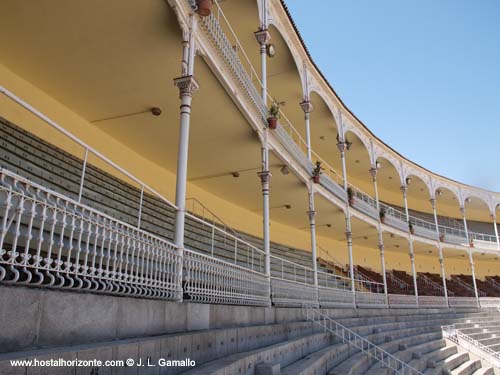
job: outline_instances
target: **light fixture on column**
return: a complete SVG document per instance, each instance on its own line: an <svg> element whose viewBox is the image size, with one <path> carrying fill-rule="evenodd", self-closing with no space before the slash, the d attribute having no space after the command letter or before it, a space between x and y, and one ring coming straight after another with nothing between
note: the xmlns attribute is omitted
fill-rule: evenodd
<svg viewBox="0 0 500 375"><path fill-rule="evenodd" d="M266 53L268 57L272 58L274 57L276 53L276 49L274 44L270 43L266 45Z"/></svg>
<svg viewBox="0 0 500 375"><path fill-rule="evenodd" d="M407 177L405 181L406 181L406 185L410 185L412 181L411 177Z"/></svg>
<svg viewBox="0 0 500 375"><path fill-rule="evenodd" d="M465 203L470 203L471 202L471 198L469 197L465 199Z"/></svg>
<svg viewBox="0 0 500 375"><path fill-rule="evenodd" d="M441 189L438 189L436 192L437 196L441 196L443 193Z"/></svg>
<svg viewBox="0 0 500 375"><path fill-rule="evenodd" d="M377 169L381 169L382 166L380 161L377 161L376 163L376 167Z"/></svg>
<svg viewBox="0 0 500 375"><path fill-rule="evenodd" d="M289 168L287 167L289 166L284 165L280 168L280 172L284 175L288 175L290 172Z"/></svg>

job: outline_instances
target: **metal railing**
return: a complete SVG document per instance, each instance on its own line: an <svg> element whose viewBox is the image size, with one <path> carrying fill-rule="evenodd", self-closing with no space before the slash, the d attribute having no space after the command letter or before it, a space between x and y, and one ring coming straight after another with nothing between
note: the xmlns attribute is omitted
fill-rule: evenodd
<svg viewBox="0 0 500 375"><path fill-rule="evenodd" d="M16 284L98 292L121 295L126 295L175 300L180 299L182 295L180 275L181 259L174 245L164 239L113 218L67 197L54 192L1 168L0 202L1 216L0 239L0 282L8 284Z"/></svg>
<svg viewBox="0 0 500 375"><path fill-rule="evenodd" d="M438 292L444 295L444 287L440 284L436 282L424 274L420 273L418 276L421 281L422 279L423 284L427 286L431 287ZM453 296L455 294L451 291L447 290L447 292L449 296Z"/></svg>
<svg viewBox="0 0 500 375"><path fill-rule="evenodd" d="M459 277L461 276L453 275L452 278L452 280L459 284L461 286L465 289L474 294L475 292L474 287L470 285L466 282ZM478 295L481 297L485 297L486 295L486 293L478 289Z"/></svg>
<svg viewBox="0 0 500 375"><path fill-rule="evenodd" d="M264 274L194 251L185 250L183 258L184 268L183 278L184 282L183 288L184 294L188 296L191 301L201 303L211 303L265 306L270 306L269 293L269 284L267 279Z"/></svg>
<svg viewBox="0 0 500 375"><path fill-rule="evenodd" d="M469 336L456 328L454 324L452 325L442 326L443 337L453 342L467 350L475 354L486 361L498 368L500 367L500 353L493 350L487 346Z"/></svg>
<svg viewBox="0 0 500 375"><path fill-rule="evenodd" d="M348 344L356 348L363 354L368 356L396 374L401 375L423 375L423 374L398 358L355 332L322 313L317 309L312 306L304 305L306 319L318 325L326 331L334 334L337 338L341 339L343 344Z"/></svg>

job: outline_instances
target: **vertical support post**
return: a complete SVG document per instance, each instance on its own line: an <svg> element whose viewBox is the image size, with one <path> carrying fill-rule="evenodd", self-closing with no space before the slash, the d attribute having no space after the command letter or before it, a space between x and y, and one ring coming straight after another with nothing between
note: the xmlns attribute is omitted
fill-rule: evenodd
<svg viewBox="0 0 500 375"><path fill-rule="evenodd" d="M78 201L80 204L83 193L84 183L84 182L87 164L88 158L89 149L87 147L85 148L84 159L82 169L81 179L79 189Z"/></svg>
<svg viewBox="0 0 500 375"><path fill-rule="evenodd" d="M309 161L312 161L312 150L311 141L310 120L310 114L313 110L313 106L312 105L308 99L304 99L300 104L301 107L304 113L305 124L306 132L306 139L307 157Z"/></svg>
<svg viewBox="0 0 500 375"><path fill-rule="evenodd" d="M497 248L500 252L500 239L499 237L497 224L496 219L496 215L494 214L491 215L493 221L495 237L496 237L497 247Z"/></svg>
<svg viewBox="0 0 500 375"><path fill-rule="evenodd" d="M480 307L478 290L475 275L475 270L473 257L472 252L472 245L471 240L469 236L467 223L465 206L461 206L460 209L462 216L465 231L467 244L468 247L469 259L471 270L471 274L477 306Z"/></svg>
<svg viewBox="0 0 500 375"><path fill-rule="evenodd" d="M383 239L382 224L380 214L377 223L378 241L378 245L380 253L381 264L381 268L386 305L388 305L388 300L387 281L385 264L384 245ZM380 206L378 190L377 179L377 169L376 165L371 167L369 171L372 177L377 212L380 213Z"/></svg>
<svg viewBox="0 0 500 375"><path fill-rule="evenodd" d="M417 306L419 305L418 296L417 278L417 274L415 264L413 243L412 234L410 228L410 218L408 206L407 193L408 188L407 185L402 185L401 190L403 194L404 204L406 219L408 226L409 253L411 264L412 273L414 288L415 298Z"/></svg>
<svg viewBox="0 0 500 375"><path fill-rule="evenodd" d="M440 266L445 297L446 305L449 306L448 295L446 283L446 276L445 271L444 260L442 250L441 240L440 236L438 220L437 215L436 200L433 196L430 200L433 210L434 221L435 225L438 244L438 250Z"/></svg>
<svg viewBox="0 0 500 375"><path fill-rule="evenodd" d="M318 289L317 261L317 257L316 234L316 226L315 219L316 215L314 197L314 186L312 182L309 188L309 209L308 213L310 226L311 244L312 257L313 273L314 286Z"/></svg>
<svg viewBox="0 0 500 375"><path fill-rule="evenodd" d="M351 219L349 202L346 201L345 215L346 227L346 237L348 250L349 262L349 271L351 282L351 288L353 299L353 305L356 306L356 295L354 273L354 267L352 247L352 240ZM342 166L343 180L343 187L347 194L348 185L347 176L345 154L347 147L345 140L342 137L337 144L337 146L340 152Z"/></svg>
<svg viewBox="0 0 500 375"><path fill-rule="evenodd" d="M261 181L263 201L263 235L265 258L265 274L268 279L270 289L270 225L269 204L270 182L272 175L269 169L269 147L268 142L269 130L266 125L263 130L262 159L261 172L258 173ZM270 39L270 35L265 25L261 25L260 30L254 33L260 47L261 67L262 99L263 103L267 108L267 65L266 61L267 57L267 44Z"/></svg>
<svg viewBox="0 0 500 375"><path fill-rule="evenodd" d="M182 76L174 79L174 83L179 89L181 103L180 108L180 126L178 150L176 185L176 206L174 242L182 259L184 247L184 235L186 204L187 171L188 165L189 133L191 110L192 95L199 89L199 85L193 74L194 70L194 37L195 19L192 15L192 24L189 34L189 38L183 42ZM182 282L182 265L178 272L179 282Z"/></svg>

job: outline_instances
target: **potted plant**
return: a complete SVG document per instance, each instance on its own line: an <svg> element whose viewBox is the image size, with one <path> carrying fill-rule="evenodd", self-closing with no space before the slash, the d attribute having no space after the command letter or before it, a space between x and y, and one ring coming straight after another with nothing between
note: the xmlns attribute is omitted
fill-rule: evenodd
<svg viewBox="0 0 500 375"><path fill-rule="evenodd" d="M267 120L268 122L268 127L273 130L276 129L280 115L280 106L278 102L274 102L269 110L269 112L270 118L269 116Z"/></svg>
<svg viewBox="0 0 500 375"><path fill-rule="evenodd" d="M444 242L445 236L444 232L443 234L442 232L439 236L439 240L440 242Z"/></svg>
<svg viewBox="0 0 500 375"><path fill-rule="evenodd" d="M313 182L317 184L318 183L320 182L320 177L323 172L323 168L321 165L321 161L317 161L315 167L312 172L312 174Z"/></svg>
<svg viewBox="0 0 500 375"><path fill-rule="evenodd" d="M354 190L350 187L348 187L347 192L348 202L350 206L353 206L354 204Z"/></svg>
<svg viewBox="0 0 500 375"><path fill-rule="evenodd" d="M412 235L415 234L415 230L414 226L410 221L409 226L409 230Z"/></svg>
<svg viewBox="0 0 500 375"><path fill-rule="evenodd" d="M205 17L210 15L212 10L213 4L213 0L198 0L196 1L197 5L197 12L201 17Z"/></svg>
<svg viewBox="0 0 500 375"><path fill-rule="evenodd" d="M472 238L471 237L470 242L469 244L471 248L474 248L474 239Z"/></svg>
<svg viewBox="0 0 500 375"><path fill-rule="evenodd" d="M383 206L380 210L379 214L380 218L380 221L383 223L385 223L386 215L386 210Z"/></svg>

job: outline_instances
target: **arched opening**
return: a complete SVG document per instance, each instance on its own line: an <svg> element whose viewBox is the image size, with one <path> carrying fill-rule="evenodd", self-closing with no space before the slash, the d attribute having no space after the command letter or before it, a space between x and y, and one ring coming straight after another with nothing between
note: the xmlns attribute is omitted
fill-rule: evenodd
<svg viewBox="0 0 500 375"><path fill-rule="evenodd" d="M373 197L372 190L373 192L372 178L369 171L371 167L371 160L368 146L354 133L351 131L347 131L345 135L346 143L348 141L349 149L346 153L346 166L349 183L355 187Z"/></svg>
<svg viewBox="0 0 500 375"><path fill-rule="evenodd" d="M404 212L404 207L403 196L401 190L401 179L399 171L392 161L382 157L378 157L375 164L377 171L377 183L379 196L379 200L387 204L403 210Z"/></svg>

